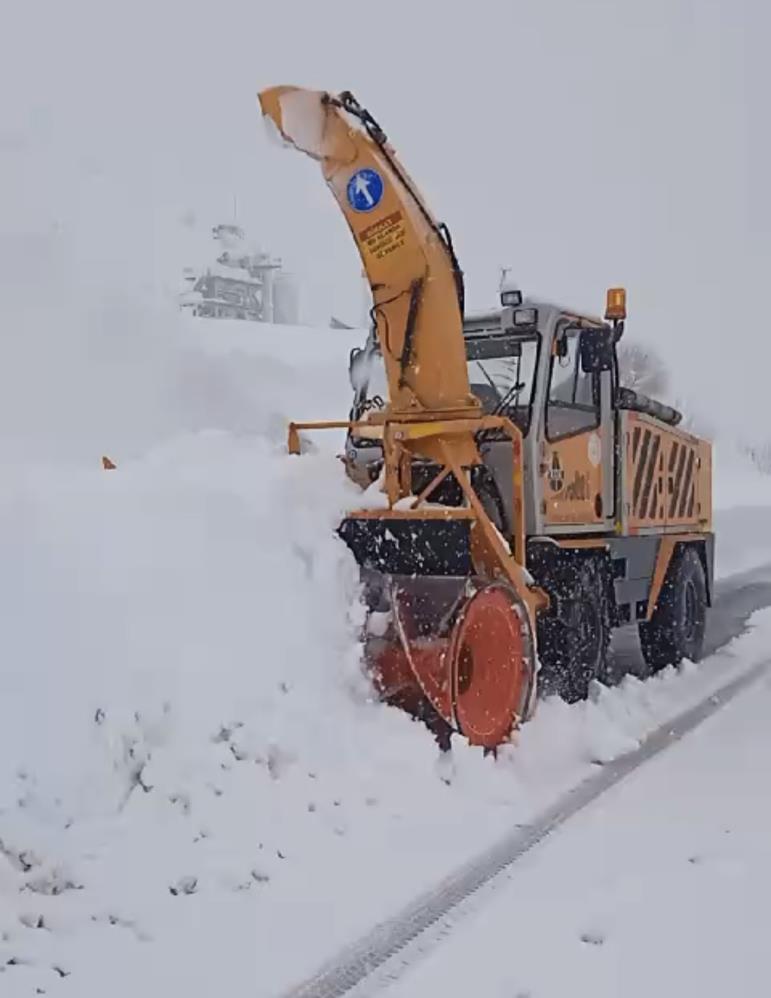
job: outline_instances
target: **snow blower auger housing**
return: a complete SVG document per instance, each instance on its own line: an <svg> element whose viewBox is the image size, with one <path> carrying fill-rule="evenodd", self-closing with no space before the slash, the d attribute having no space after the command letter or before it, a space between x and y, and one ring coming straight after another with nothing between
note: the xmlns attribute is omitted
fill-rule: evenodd
<svg viewBox="0 0 771 998"><path fill-rule="evenodd" d="M570 700L585 695L591 678L605 679L608 637L611 627L639 620L643 651L651 668L700 655L705 610L713 587L709 445L675 429L679 413L619 388L615 347L625 320L625 293L611 288L605 321L526 301L516 289L502 290L500 311L465 319L463 278L447 228L435 220L373 117L347 91L338 95L279 86L259 94L262 112L284 141L317 160L357 244L373 297L371 334L365 349L352 353L351 374L356 393L349 420L289 425L289 451L300 453L300 430L347 428L346 467L351 479L379 491L380 501L349 513L338 530L359 563L368 607L366 658L381 697L425 721L445 748L453 731L489 750L506 741L535 708L536 682ZM373 364L382 370L382 388L371 390Z"/></svg>

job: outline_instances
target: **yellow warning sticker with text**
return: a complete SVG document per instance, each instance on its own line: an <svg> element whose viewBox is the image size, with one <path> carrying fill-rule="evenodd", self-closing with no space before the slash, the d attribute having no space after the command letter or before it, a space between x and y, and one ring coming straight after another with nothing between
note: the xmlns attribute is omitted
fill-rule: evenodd
<svg viewBox="0 0 771 998"><path fill-rule="evenodd" d="M404 219L401 211L396 211L381 219L359 232L359 238L365 250L377 260L383 259L405 245L406 229Z"/></svg>

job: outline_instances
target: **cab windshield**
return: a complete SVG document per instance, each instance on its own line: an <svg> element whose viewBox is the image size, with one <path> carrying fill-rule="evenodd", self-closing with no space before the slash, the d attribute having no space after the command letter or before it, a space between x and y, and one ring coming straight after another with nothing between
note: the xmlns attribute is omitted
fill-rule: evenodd
<svg viewBox="0 0 771 998"><path fill-rule="evenodd" d="M539 339L537 335L526 336L499 335L465 339L470 389L478 398L485 412L504 415L512 419L525 434L528 430L538 354ZM356 419L370 410L383 408L388 397L388 385L382 356L378 348L373 348L362 367L363 376L359 379L354 407Z"/></svg>

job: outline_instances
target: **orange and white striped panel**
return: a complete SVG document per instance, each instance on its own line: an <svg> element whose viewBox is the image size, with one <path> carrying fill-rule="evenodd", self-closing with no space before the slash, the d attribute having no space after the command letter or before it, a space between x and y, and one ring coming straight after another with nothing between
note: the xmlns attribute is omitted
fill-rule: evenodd
<svg viewBox="0 0 771 998"><path fill-rule="evenodd" d="M640 414L626 413L624 436L626 471L626 493L624 500L629 530L653 527L699 525L703 530L711 517L710 484L711 465L709 444L674 429L664 428L657 422Z"/></svg>

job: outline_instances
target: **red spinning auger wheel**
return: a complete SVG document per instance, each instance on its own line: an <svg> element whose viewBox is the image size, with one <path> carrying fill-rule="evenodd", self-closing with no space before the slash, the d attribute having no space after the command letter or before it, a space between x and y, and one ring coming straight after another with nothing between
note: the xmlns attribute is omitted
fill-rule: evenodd
<svg viewBox="0 0 771 998"><path fill-rule="evenodd" d="M490 583L478 578L464 579L425 577L387 579L387 625L367 638L367 661L381 697L426 722L438 737L443 728L458 732L472 744L492 750L507 741L520 722L530 714L535 684L536 663L533 640L527 611L513 590L503 583Z"/></svg>

